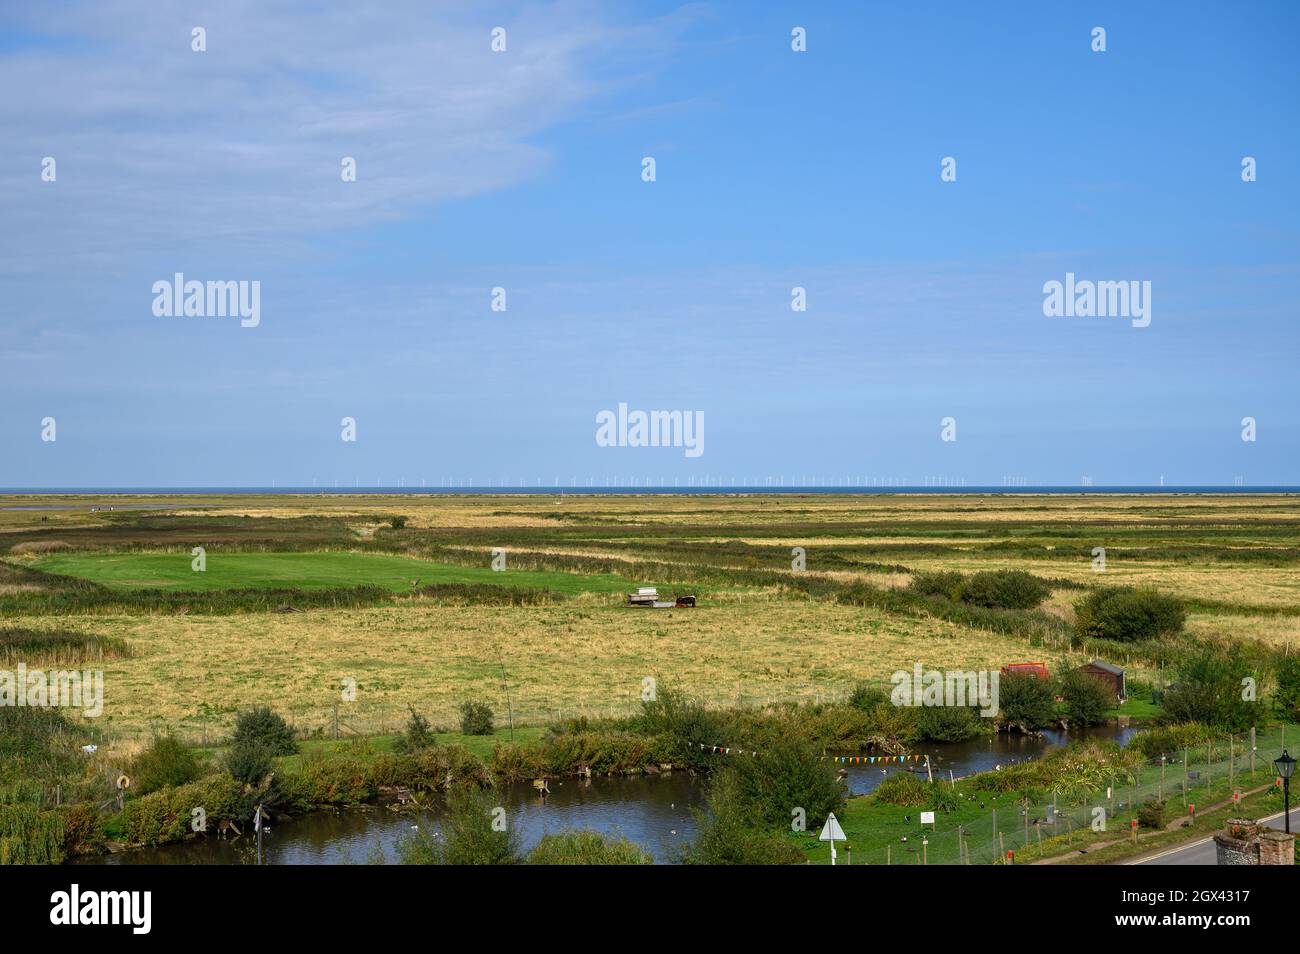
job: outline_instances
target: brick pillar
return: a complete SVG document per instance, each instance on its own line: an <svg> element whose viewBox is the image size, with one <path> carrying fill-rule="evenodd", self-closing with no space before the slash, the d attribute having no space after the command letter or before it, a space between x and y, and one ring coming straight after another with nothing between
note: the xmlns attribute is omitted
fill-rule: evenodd
<svg viewBox="0 0 1300 954"><path fill-rule="evenodd" d="M1280 831L1270 830L1261 834L1258 846L1259 860L1259 865L1294 865L1295 836Z"/></svg>
<svg viewBox="0 0 1300 954"><path fill-rule="evenodd" d="M1217 864L1221 866L1246 866L1259 864L1258 840L1261 827L1252 820L1246 819L1229 819L1224 830L1214 834L1217 856Z"/></svg>

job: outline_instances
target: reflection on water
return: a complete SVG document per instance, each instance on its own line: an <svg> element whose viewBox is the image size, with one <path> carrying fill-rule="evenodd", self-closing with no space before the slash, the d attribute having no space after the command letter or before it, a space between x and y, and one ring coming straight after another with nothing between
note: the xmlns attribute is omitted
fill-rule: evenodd
<svg viewBox="0 0 1300 954"><path fill-rule="evenodd" d="M704 778L676 771L662 776L551 780L551 796L543 801L530 786L513 786L503 791L505 809L525 849L531 848L545 833L582 828L628 838L652 854L658 863L673 863L696 833L691 808L701 806L705 789ZM272 827L262 839L265 864L362 864L381 859L395 862L397 841L415 826L437 827L438 810L420 813L397 813L384 806L371 806L364 810L312 813ZM917 747L918 754L929 754L936 778L958 777L1036 758L1074 738L1088 737L1126 742L1137 729L1109 727L1082 733L1047 732L1042 738L998 736L971 742ZM130 864L250 864L255 862L255 838L246 828L244 837L222 841L214 838L87 859L83 863ZM850 792L857 795L873 791L888 773L908 770L926 773L923 762L903 766L846 765Z"/></svg>

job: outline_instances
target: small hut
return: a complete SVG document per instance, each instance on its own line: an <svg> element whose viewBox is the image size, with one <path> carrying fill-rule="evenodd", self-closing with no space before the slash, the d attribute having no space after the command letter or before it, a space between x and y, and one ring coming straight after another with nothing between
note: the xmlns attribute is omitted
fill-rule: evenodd
<svg viewBox="0 0 1300 954"><path fill-rule="evenodd" d="M1000 671L1002 677L1025 675L1033 676L1043 680L1050 680L1050 675L1045 664L1041 662L1028 662L1024 663L1014 663L1003 666Z"/></svg>
<svg viewBox="0 0 1300 954"><path fill-rule="evenodd" d="M1094 660L1089 663L1080 667L1079 671L1100 682L1109 689L1118 701L1123 702L1126 698L1126 678L1124 669L1101 660Z"/></svg>

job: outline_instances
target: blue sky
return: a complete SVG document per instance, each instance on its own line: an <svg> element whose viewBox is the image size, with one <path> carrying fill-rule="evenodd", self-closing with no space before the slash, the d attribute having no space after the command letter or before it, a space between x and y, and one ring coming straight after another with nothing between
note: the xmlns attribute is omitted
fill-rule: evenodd
<svg viewBox="0 0 1300 954"><path fill-rule="evenodd" d="M892 478L1106 484L1300 484L1298 132L1296 57L1300 9L1289 3L1004 4L722 3L385 4L381 11L240 3L71 4L0 12L1 119L0 486L412 484L694 480ZM262 323L154 316L151 285L178 272L200 280L260 280ZM1151 281L1153 321L1044 317L1042 285L1069 272L1095 280ZM689 459L680 448L597 447L595 414L618 406L703 412L706 453ZM790 288L807 288L808 312L790 311ZM341 157L357 158L358 181L340 181ZM1258 181L1241 181L1241 157L1256 157ZM507 312L489 310L494 286L507 289ZM207 29L207 52L191 51L192 27ZM490 51L492 27L506 28L507 51ZM940 440L941 418L957 419L957 441ZM939 180L944 156L957 159L957 181ZM357 441L340 440L342 417L357 419ZM807 52L790 50L794 26L807 29ZM57 181L40 180L44 156L57 159ZM1092 27L1106 28L1106 52L1091 51ZM641 181L642 157L655 157L657 181ZM56 418L57 441L41 441L42 418ZM1245 416L1257 419L1257 441L1240 440Z"/></svg>

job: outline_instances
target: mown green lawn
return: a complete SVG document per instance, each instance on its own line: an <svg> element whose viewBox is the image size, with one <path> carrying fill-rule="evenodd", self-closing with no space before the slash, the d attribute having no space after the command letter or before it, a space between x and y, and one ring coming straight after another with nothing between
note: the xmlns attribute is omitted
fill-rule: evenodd
<svg viewBox="0 0 1300 954"><path fill-rule="evenodd" d="M156 588L191 591L248 588L312 588L371 585L397 592L411 592L413 580L422 586L434 584L481 584L550 590L571 595L584 592L627 592L636 585L617 576L508 569L499 572L491 570L486 553L482 568L448 565L402 556L344 552L224 553L208 552L205 571L193 571L188 553L74 553L49 555L34 562L43 571L88 579L112 587L126 589Z"/></svg>

